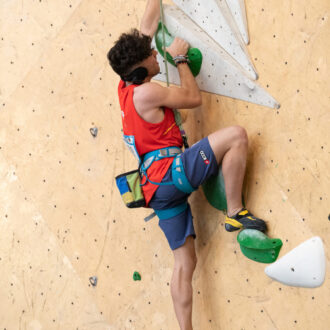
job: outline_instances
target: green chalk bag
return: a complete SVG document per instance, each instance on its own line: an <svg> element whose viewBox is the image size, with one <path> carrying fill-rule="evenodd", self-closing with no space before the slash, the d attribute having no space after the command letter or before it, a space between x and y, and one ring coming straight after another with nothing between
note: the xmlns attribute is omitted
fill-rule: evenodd
<svg viewBox="0 0 330 330"><path fill-rule="evenodd" d="M144 196L141 185L141 178L140 174L139 169L121 174L116 177L116 183L122 198L125 204L129 208L133 208L144 207L146 204Z"/></svg>

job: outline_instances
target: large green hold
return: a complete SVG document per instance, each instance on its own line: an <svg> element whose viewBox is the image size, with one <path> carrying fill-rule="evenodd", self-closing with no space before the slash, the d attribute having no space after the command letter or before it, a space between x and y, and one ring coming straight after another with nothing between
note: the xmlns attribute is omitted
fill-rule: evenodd
<svg viewBox="0 0 330 330"><path fill-rule="evenodd" d="M227 205L225 189L224 178L222 172L221 166L220 165L218 175L210 177L210 178L203 183L202 187L205 195L209 203L218 210L225 211L227 210Z"/></svg>
<svg viewBox="0 0 330 330"><path fill-rule="evenodd" d="M267 236L263 233L257 230L253 229L245 229L240 232L237 237L237 241L239 242L242 253L248 258L255 261L263 263L271 263L276 261L283 243L280 239L272 239Z"/></svg>
<svg viewBox="0 0 330 330"><path fill-rule="evenodd" d="M187 53L190 63L188 63L188 64L193 75L195 77L198 75L201 69L202 61L202 54L199 49L195 48L190 48ZM164 57L163 44L162 24L160 21L155 36L156 46L159 53ZM174 38L168 31L165 25L164 26L165 42L165 46L168 47L173 43ZM166 51L167 61L170 63L174 66L175 66L172 56L168 53Z"/></svg>

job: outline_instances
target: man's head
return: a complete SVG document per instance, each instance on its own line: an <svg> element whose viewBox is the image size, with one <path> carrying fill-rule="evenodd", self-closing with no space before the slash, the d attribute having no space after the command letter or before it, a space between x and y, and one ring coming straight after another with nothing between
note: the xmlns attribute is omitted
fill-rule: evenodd
<svg viewBox="0 0 330 330"><path fill-rule="evenodd" d="M155 75L159 73L160 68L156 58L157 52L151 46L151 40L150 36L140 34L137 29L132 29L130 33L123 33L110 50L107 55L107 57L112 68L123 80L141 83L147 78L151 78Z"/></svg>

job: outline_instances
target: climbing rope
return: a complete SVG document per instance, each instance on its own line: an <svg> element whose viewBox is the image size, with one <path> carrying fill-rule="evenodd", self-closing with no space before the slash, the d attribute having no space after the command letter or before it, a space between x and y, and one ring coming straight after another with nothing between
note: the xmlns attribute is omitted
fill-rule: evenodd
<svg viewBox="0 0 330 330"><path fill-rule="evenodd" d="M160 15L162 26L163 51L165 63L166 77L167 87L169 87L169 78L168 65L166 48L165 41L164 21L164 17L163 6L162 0L158 0L160 1ZM182 121L180 112L176 109L173 109L174 114L176 123L179 128L183 141L185 149L189 148L189 147L186 134L182 126Z"/></svg>
<svg viewBox="0 0 330 330"><path fill-rule="evenodd" d="M160 0L160 14L162 26L162 31L163 47L163 51L165 62L166 77L167 87L169 87L169 78L168 67L166 51L165 38L164 24L164 20L163 5L162 0Z"/></svg>

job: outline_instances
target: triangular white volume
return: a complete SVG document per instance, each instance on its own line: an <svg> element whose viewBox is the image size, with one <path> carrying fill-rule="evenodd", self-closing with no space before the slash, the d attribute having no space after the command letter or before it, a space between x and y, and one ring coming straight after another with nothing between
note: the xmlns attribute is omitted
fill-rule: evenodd
<svg viewBox="0 0 330 330"><path fill-rule="evenodd" d="M238 28L245 43L249 45L249 39L247 25L246 13L244 0L226 0L227 3L234 18Z"/></svg>
<svg viewBox="0 0 330 330"><path fill-rule="evenodd" d="M227 4L218 0L209 0L205 1L199 0L191 0L187 1L183 0L172 0L182 10L202 29L213 39L244 68L251 79L257 79L257 73L250 59L244 43L234 21ZM230 20L232 20L233 24L229 24Z"/></svg>
<svg viewBox="0 0 330 330"><path fill-rule="evenodd" d="M278 108L279 106L275 99L253 81L248 78L234 60L216 43L190 19L176 7L164 5L164 10L165 24L172 35L182 38L188 42L191 46L199 49L203 55L202 70L196 78L196 81L202 91L213 93L239 99L273 108ZM177 68L168 63L169 79L170 83L180 85L180 78ZM163 57L158 53L158 59L161 73L154 77L155 80L166 81L166 73Z"/></svg>
<svg viewBox="0 0 330 330"><path fill-rule="evenodd" d="M314 237L299 245L274 263L265 268L265 273L273 279L290 286L314 288L323 284L325 277L325 255L322 241L320 237Z"/></svg>

